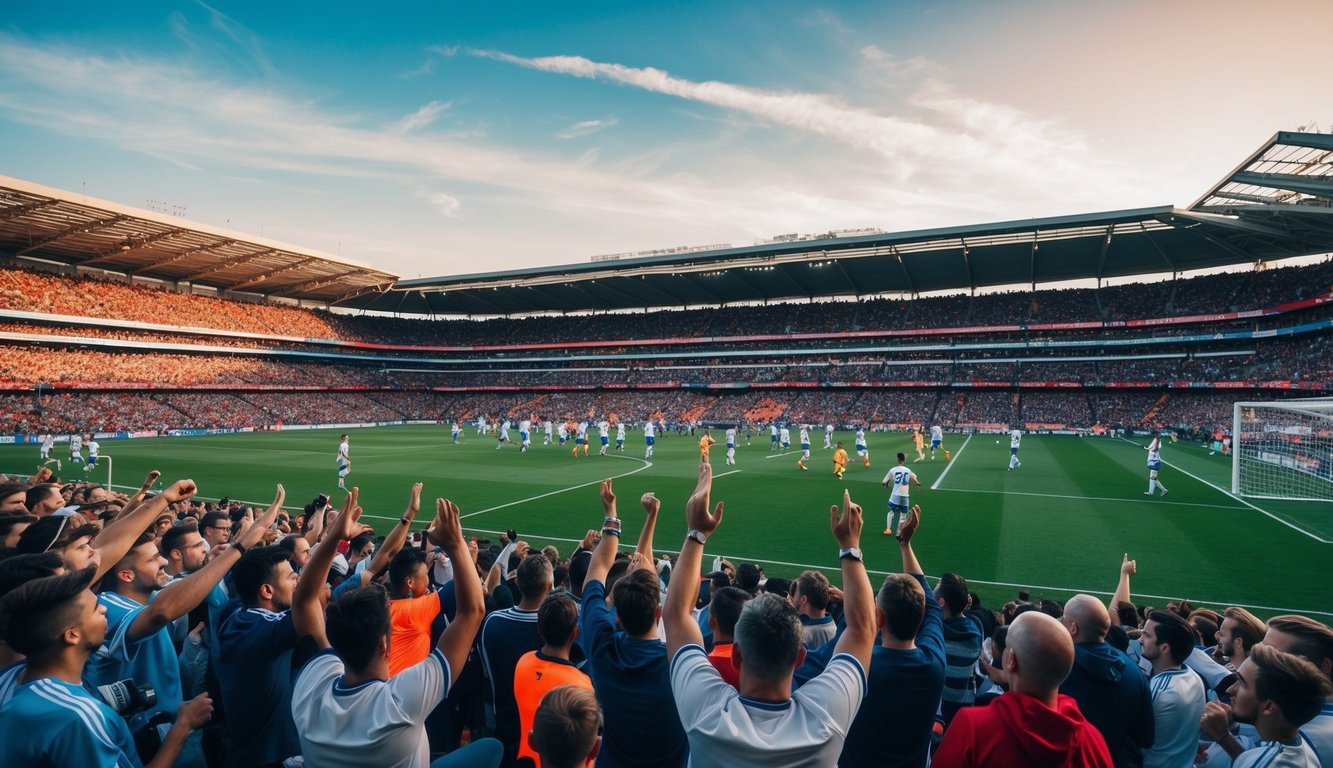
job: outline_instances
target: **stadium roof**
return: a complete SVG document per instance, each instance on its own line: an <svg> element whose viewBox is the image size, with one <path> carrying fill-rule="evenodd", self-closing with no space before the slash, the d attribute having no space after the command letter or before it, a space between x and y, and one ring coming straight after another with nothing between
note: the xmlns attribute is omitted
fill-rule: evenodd
<svg viewBox="0 0 1333 768"><path fill-rule="evenodd" d="M1333 134L1279 132L1187 209L1166 206L955 227L817 239L438 278L399 280L391 273L324 254L0 176L0 256L28 257L234 291L326 303L342 307L414 314L500 315L558 311L609 310L940 291L1176 272L1333 252Z"/></svg>
<svg viewBox="0 0 1333 768"><path fill-rule="evenodd" d="M1187 210L1168 206L854 237L841 237L542 268L401 281L384 295L364 294L340 303L344 306L412 313L510 314L557 310L602 310L933 291L1175 272L1333 252L1333 134L1280 132Z"/></svg>
<svg viewBox="0 0 1333 768"><path fill-rule="evenodd" d="M388 272L315 251L199 224L174 216L121 205L0 175L0 255L57 262L173 282L186 282L230 292L243 292L330 304L368 290L380 291L389 288L398 277Z"/></svg>

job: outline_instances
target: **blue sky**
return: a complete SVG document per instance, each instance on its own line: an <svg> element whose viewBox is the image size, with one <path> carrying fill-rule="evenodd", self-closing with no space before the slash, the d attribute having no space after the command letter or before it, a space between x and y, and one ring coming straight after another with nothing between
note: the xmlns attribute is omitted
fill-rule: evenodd
<svg viewBox="0 0 1333 768"><path fill-rule="evenodd" d="M339 3L49 3L9 0L0 23L0 173L137 207L153 199L186 208L186 218L317 249L414 277L585 261L593 255L702 244L746 245L776 235L873 226L891 231L1164 204L1186 205L1273 133L1314 123L1333 131L1333 90L1326 85L1325 33L1333 22L1333 2L1309 1L840 3L821 6L803 2L579 3L405 3L386 9Z"/></svg>

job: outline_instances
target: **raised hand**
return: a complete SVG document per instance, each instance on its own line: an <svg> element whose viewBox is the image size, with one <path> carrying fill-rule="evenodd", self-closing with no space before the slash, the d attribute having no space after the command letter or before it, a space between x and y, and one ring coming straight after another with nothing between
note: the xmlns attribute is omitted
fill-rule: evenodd
<svg viewBox="0 0 1333 768"><path fill-rule="evenodd" d="M646 514L650 517L657 515L662 504L652 491L643 494L640 500Z"/></svg>
<svg viewBox="0 0 1333 768"><path fill-rule="evenodd" d="M420 509L420 500L423 484L419 482L412 485L410 491L408 505L404 513L404 517L410 522L414 520Z"/></svg>
<svg viewBox="0 0 1333 768"><path fill-rule="evenodd" d="M900 523L898 534L899 541L903 543L909 543L920 523L921 510L919 505L913 505L910 514L905 520Z"/></svg>
<svg viewBox="0 0 1333 768"><path fill-rule="evenodd" d="M604 508L604 514L608 517L616 517L616 497L612 489L612 479L606 479L601 482L600 489L600 493Z"/></svg>
<svg viewBox="0 0 1333 768"><path fill-rule="evenodd" d="M359 521L362 511L357 504L359 497L359 487L353 487L348 494L343 509L330 524L328 535L339 541L353 538L360 530Z"/></svg>
<svg viewBox="0 0 1333 768"><path fill-rule="evenodd" d="M844 489L844 495L841 507L834 505L830 507L830 524L833 535L842 548L857 547L863 525L862 508L851 500L849 491Z"/></svg>
<svg viewBox="0 0 1333 768"><path fill-rule="evenodd" d="M192 731L201 728L208 723L211 718L213 709L213 702L207 694L203 693L182 704L178 712L177 721L183 724Z"/></svg>
<svg viewBox="0 0 1333 768"><path fill-rule="evenodd" d="M157 470L151 470L146 476L140 488L140 494L144 494L150 491L153 486L161 476L161 473Z"/></svg>
<svg viewBox="0 0 1333 768"><path fill-rule="evenodd" d="M193 480L187 479L183 479L177 481L163 491L162 496L170 503L174 503L191 498L198 491L197 486Z"/></svg>
<svg viewBox="0 0 1333 768"><path fill-rule="evenodd" d="M711 465L702 462L699 466L697 486L686 503L686 518L688 529L698 530L707 535L711 534L720 524L723 514L723 503L719 501L714 512L710 514L712 470Z"/></svg>
<svg viewBox="0 0 1333 768"><path fill-rule="evenodd" d="M464 540L461 528L461 521L459 509L451 500L436 498L436 515L431 525L425 533L430 542L441 547L447 552L451 552L453 547L462 545Z"/></svg>
<svg viewBox="0 0 1333 768"><path fill-rule="evenodd" d="M1136 572L1136 560L1129 559L1126 552L1123 557L1121 569L1121 574L1125 576L1133 576Z"/></svg>

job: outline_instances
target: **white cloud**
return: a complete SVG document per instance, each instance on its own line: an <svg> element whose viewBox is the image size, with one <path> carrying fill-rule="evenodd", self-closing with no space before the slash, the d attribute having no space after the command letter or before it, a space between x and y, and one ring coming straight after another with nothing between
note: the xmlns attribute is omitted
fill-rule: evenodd
<svg viewBox="0 0 1333 768"><path fill-rule="evenodd" d="M436 192L428 195L427 198L432 205L441 213L447 217L453 218L457 217L462 204L457 198L442 192Z"/></svg>
<svg viewBox="0 0 1333 768"><path fill-rule="evenodd" d="M405 133L425 127L433 123L440 115L451 107L451 102L431 101L413 113L399 120L395 126L395 130L400 133Z"/></svg>
<svg viewBox="0 0 1333 768"><path fill-rule="evenodd" d="M575 123L554 134L558 139L572 139L585 136L616 126L620 121L616 118L610 118L605 120L592 120Z"/></svg>

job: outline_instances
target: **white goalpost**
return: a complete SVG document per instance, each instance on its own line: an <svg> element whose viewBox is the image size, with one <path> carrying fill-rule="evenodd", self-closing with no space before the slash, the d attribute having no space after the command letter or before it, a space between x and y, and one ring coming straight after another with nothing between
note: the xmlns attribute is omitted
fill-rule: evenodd
<svg viewBox="0 0 1333 768"><path fill-rule="evenodd" d="M1261 402L1236 402L1233 408L1233 424L1232 493L1247 498L1307 501L1333 501L1333 397Z"/></svg>

